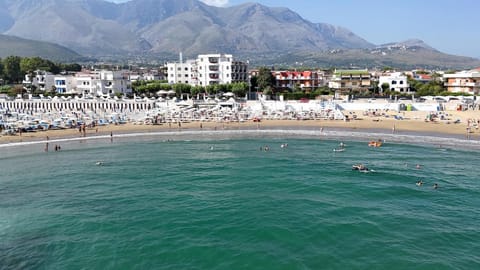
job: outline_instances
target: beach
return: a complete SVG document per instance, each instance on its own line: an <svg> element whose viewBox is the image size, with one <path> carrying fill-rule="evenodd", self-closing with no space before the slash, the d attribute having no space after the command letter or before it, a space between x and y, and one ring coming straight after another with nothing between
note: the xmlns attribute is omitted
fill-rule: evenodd
<svg viewBox="0 0 480 270"><path fill-rule="evenodd" d="M379 133L420 135L424 134L441 137L453 137L474 140L480 140L480 132L476 123L480 118L480 113L476 111L447 111L441 112L444 116L444 120L426 121L427 112L419 111L409 111L379 115L367 115L361 111L348 111L343 114L356 117L348 117L352 120L275 120L263 119L259 122L249 121L236 122L232 121L217 122L213 121L194 121L178 123L164 123L156 125L152 125L133 123L104 125L85 129L85 133L74 128L70 129L53 130L17 133L16 135L0 135L0 144L7 144L23 142L31 142L71 138L115 136L119 134L142 133L152 133L166 131L199 130L219 131L224 130L258 130L280 129L299 130L303 129L325 131L332 129L340 129L375 133ZM460 123L454 123L458 119Z"/></svg>

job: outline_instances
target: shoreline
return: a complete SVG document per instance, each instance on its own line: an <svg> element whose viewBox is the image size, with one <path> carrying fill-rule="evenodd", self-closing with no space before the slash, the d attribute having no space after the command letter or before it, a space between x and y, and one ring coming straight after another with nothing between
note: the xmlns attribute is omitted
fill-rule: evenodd
<svg viewBox="0 0 480 270"><path fill-rule="evenodd" d="M396 141L407 142L415 137L430 137L437 138L441 141L456 140L455 146L463 144L465 148L480 148L480 132L477 125L469 129L470 133L466 132L469 120L480 117L480 113L473 111L464 112L446 112L454 119L461 119L461 123L455 124L450 121L425 122L421 116L426 112L404 112L404 120L397 120L391 117L379 117L363 116L354 120L347 121L339 120L263 120L259 122L248 121L242 122L201 122L197 121L182 123L164 123L160 125L137 125L130 123L118 125L110 125L87 128L84 134L75 129L52 130L31 132L14 135L0 136L0 148L55 142L82 140L110 139L112 133L112 139L140 136L154 136L163 135L168 136L189 135L202 138L236 134L245 134L261 136L269 133L282 134L286 136L295 134L299 135L322 136L326 138L344 137L348 139L350 137L362 138L366 140L379 139L386 139L391 142Z"/></svg>

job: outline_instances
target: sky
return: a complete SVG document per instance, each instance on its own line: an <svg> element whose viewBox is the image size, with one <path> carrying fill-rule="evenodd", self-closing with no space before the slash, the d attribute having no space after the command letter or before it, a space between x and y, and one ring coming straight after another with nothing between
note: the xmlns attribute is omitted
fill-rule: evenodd
<svg viewBox="0 0 480 270"><path fill-rule="evenodd" d="M445 53L480 58L480 33L478 29L480 13L480 0L406 0L399 1L377 0L248 0L201 0L206 4L225 7L250 2L256 2L271 7L287 7L309 21L316 23L327 23L337 26L345 27L357 35L374 44L380 45L386 43L403 41L409 39L420 39L434 48ZM125 2L130 0L108 0L112 2Z"/></svg>

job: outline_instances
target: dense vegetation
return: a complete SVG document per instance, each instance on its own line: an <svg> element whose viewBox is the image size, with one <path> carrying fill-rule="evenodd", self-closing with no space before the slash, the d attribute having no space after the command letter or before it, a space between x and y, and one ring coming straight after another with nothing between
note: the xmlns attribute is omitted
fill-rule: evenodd
<svg viewBox="0 0 480 270"><path fill-rule="evenodd" d="M82 67L78 64L71 64L53 63L52 61L40 58L41 57L29 57L9 56L3 59L0 58L0 77L8 84L13 84L21 82L24 78L26 74L30 74L37 70L42 70L56 74L60 73L62 71L80 71Z"/></svg>
<svg viewBox="0 0 480 270"><path fill-rule="evenodd" d="M249 84L242 82L238 83L224 84L210 85L205 87L201 86L193 86L186 84L175 84L171 85L163 81L137 81L132 84L132 88L134 93L142 95L154 96L158 95L158 91L168 91L173 90L177 96L184 94L195 96L201 94L213 95L221 93L226 93L230 92L240 97L245 96L249 89Z"/></svg>

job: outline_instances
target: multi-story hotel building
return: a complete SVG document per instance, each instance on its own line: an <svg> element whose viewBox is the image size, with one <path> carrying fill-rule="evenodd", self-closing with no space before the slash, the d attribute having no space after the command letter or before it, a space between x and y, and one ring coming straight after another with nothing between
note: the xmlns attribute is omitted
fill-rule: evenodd
<svg viewBox="0 0 480 270"><path fill-rule="evenodd" d="M272 71L272 75L276 78L276 88L283 88L294 89L297 87L303 90L308 91L312 91L316 88L323 86L324 82L323 71L316 71L311 70L307 71Z"/></svg>
<svg viewBox="0 0 480 270"><path fill-rule="evenodd" d="M476 69L474 70L458 72L453 74L443 74L444 80L444 84L448 92L457 93L464 93L476 95L480 94L480 69Z"/></svg>
<svg viewBox="0 0 480 270"><path fill-rule="evenodd" d="M371 74L366 70L335 70L330 82L328 83L329 88L340 90L368 90L371 86Z"/></svg>
<svg viewBox="0 0 480 270"><path fill-rule="evenodd" d="M183 62L181 56L179 62L173 63L167 63L167 76L169 84L184 83L196 86L205 86L219 84L227 84L237 82L248 82L248 64L240 61L234 61L232 54L203 54L198 56L197 59Z"/></svg>

